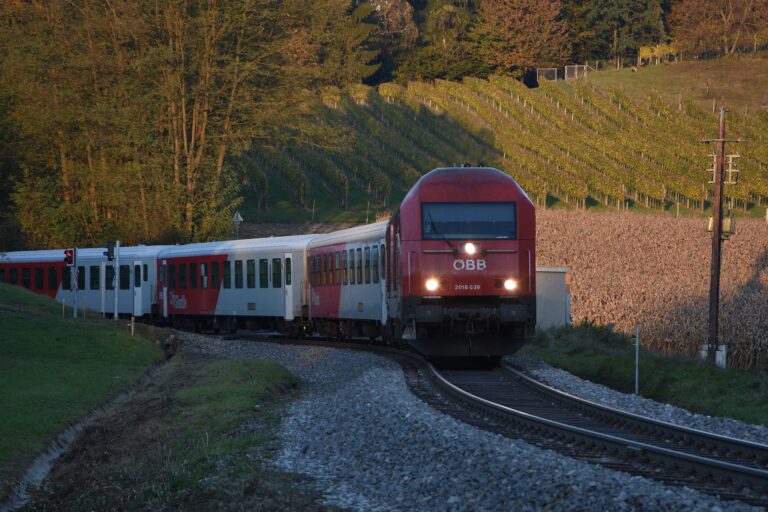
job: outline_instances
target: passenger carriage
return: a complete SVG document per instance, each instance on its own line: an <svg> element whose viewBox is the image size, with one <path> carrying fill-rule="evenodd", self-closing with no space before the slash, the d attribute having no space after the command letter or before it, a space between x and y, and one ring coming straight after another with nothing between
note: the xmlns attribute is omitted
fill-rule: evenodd
<svg viewBox="0 0 768 512"><path fill-rule="evenodd" d="M314 235L301 235L180 245L164 249L158 256L159 281L157 300L163 318L173 325L190 326L198 330L206 329L235 331L238 327L281 329L285 327L293 331L302 316L302 305L306 303L304 268L308 244Z"/></svg>
<svg viewBox="0 0 768 512"><path fill-rule="evenodd" d="M64 261L64 250L24 251L4 253L0 256L0 281L23 286L32 291L46 295L66 304L72 306L76 296L78 309L88 308L106 315L113 315L116 293L118 302L117 310L120 315L140 317L152 315L157 280L156 271L156 255L166 246L134 246L120 249L119 269L115 270L113 263L107 260L104 248L84 248L77 251L76 267L67 267ZM72 281L73 273L77 278Z"/></svg>

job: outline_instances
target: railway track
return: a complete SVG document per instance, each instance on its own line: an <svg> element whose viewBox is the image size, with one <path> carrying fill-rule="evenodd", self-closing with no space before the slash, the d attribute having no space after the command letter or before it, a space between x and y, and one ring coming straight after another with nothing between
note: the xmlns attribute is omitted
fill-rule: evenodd
<svg viewBox="0 0 768 512"><path fill-rule="evenodd" d="M666 484L684 486L726 499L737 500L768 509L768 446L668 424L587 401L541 384L505 364L493 370L438 370L419 356L391 348L353 343L323 342L325 346L378 352L398 360L403 367L406 380L412 392L433 407L471 425L515 439L520 439L576 459L660 481ZM308 343L284 339L284 343Z"/></svg>
<svg viewBox="0 0 768 512"><path fill-rule="evenodd" d="M577 459L660 481L672 485L682 485L726 499L735 499L750 504L768 508L768 446L739 440L668 424L583 400L538 383L506 365L493 371L437 370L430 366L420 368L405 366L406 377L413 391L437 408L475 426L513 438L519 438Z"/></svg>

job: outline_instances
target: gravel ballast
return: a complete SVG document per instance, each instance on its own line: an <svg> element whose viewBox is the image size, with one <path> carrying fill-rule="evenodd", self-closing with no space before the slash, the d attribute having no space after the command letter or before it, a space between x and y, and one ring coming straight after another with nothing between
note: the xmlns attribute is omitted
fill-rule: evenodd
<svg viewBox="0 0 768 512"><path fill-rule="evenodd" d="M565 392L593 402L620 409L661 421L690 428L764 444L768 443L768 428L758 425L749 424L734 419L695 414L673 405L656 402L638 395L621 393L601 385L584 380L560 369L554 368L540 361L518 356L506 356L505 361L522 370L538 381Z"/></svg>
<svg viewBox="0 0 768 512"><path fill-rule="evenodd" d="M279 431L283 448L273 463L282 470L314 477L317 489L323 493L327 505L357 510L629 510L708 511L751 510L742 503L722 501L686 488L667 487L655 482L583 463L531 445L480 430L432 409L409 392L399 364L382 357L362 352L247 341L231 341L213 337L186 335L185 349L226 357L261 358L279 362L303 381L303 394L291 405Z"/></svg>

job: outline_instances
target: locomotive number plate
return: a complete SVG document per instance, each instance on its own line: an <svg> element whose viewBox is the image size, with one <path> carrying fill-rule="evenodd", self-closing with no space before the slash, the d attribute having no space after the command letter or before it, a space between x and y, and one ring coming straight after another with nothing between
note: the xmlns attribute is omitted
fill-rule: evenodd
<svg viewBox="0 0 768 512"><path fill-rule="evenodd" d="M455 284L453 288L457 291L473 291L480 290L481 288L480 284Z"/></svg>

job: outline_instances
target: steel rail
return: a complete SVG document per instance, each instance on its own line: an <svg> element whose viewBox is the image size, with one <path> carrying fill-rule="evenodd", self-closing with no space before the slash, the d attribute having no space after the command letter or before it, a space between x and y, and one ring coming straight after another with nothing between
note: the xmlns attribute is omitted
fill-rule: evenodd
<svg viewBox="0 0 768 512"><path fill-rule="evenodd" d="M439 389L470 407L487 414L528 429L538 430L553 438L558 438L567 442L575 442L590 446L599 446L611 453L653 464L659 464L669 467L685 468L694 471L700 477L704 478L708 477L723 483L735 482L748 483L758 494L768 490L768 470L736 464L624 438L591 430L546 418L508 407L473 394L453 384L431 365L429 365L429 377Z"/></svg>
<svg viewBox="0 0 768 512"><path fill-rule="evenodd" d="M759 469L768 469L768 445L721 435L714 433L670 423L590 401L570 394L547 385L528 376L506 363L502 363L502 369L531 388L566 407L574 409L623 427L652 434L662 439L682 445L696 447L701 450L709 450L715 455L723 455L749 462L756 466L764 466Z"/></svg>

